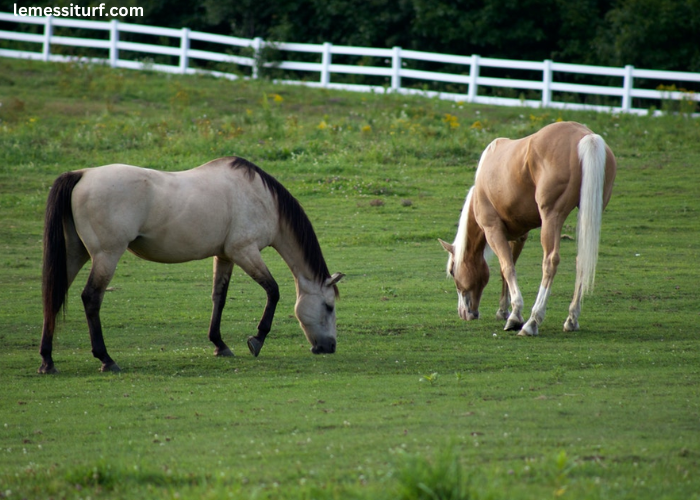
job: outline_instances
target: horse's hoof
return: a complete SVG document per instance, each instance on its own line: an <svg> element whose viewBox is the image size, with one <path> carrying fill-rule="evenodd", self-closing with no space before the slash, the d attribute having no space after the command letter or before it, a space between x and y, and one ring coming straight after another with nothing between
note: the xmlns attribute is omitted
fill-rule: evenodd
<svg viewBox="0 0 700 500"><path fill-rule="evenodd" d="M508 320L504 328L504 331L520 331L523 326L523 322L516 319L508 319Z"/></svg>
<svg viewBox="0 0 700 500"><path fill-rule="evenodd" d="M102 372L108 372L117 373L121 372L121 371L120 367L115 363L114 362L107 364L103 364L100 370Z"/></svg>
<svg viewBox="0 0 700 500"><path fill-rule="evenodd" d="M567 318L566 322L564 323L563 330L565 332L570 332L577 331L579 330L579 326L578 321L574 321L570 319L572 318Z"/></svg>
<svg viewBox="0 0 700 500"><path fill-rule="evenodd" d="M505 321L509 318L510 312L506 310L498 310L496 314L496 319L501 321Z"/></svg>
<svg viewBox="0 0 700 500"><path fill-rule="evenodd" d="M233 357L234 355L232 351L231 351L229 347L226 347L223 349L216 348L214 352L215 356L228 357Z"/></svg>
<svg viewBox="0 0 700 500"><path fill-rule="evenodd" d="M537 336L538 334L538 326L536 323L532 322L527 322L523 327L517 335L520 336Z"/></svg>
<svg viewBox="0 0 700 500"><path fill-rule="evenodd" d="M55 374L59 373L57 369L53 365L49 366L43 365L43 363L37 371L38 374Z"/></svg>
<svg viewBox="0 0 700 500"><path fill-rule="evenodd" d="M248 338L247 343L249 349L252 355L256 357L258 356L260 352L263 345L263 343L255 337L253 336L252 336Z"/></svg>

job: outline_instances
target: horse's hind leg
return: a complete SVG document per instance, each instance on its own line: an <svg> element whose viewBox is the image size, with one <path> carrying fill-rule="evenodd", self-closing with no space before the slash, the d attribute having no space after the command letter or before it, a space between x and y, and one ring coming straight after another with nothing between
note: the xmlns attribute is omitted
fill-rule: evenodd
<svg viewBox="0 0 700 500"><path fill-rule="evenodd" d="M92 268L86 285L81 296L85 310L92 346L92 354L102 362L101 372L117 372L121 370L108 354L106 348L103 337L101 322L99 314L106 289L113 276L118 261L121 254L115 256L102 253L93 257Z"/></svg>
<svg viewBox="0 0 700 500"><path fill-rule="evenodd" d="M560 246L561 230L566 217L557 214L549 217L543 216L541 235L541 242L543 249L543 261L542 265L543 275L539 291L529 319L522 328L518 335L525 336L534 336L538 335L538 327L544 321L547 302L551 292L552 283L555 276L560 259L559 250Z"/></svg>
<svg viewBox="0 0 700 500"><path fill-rule="evenodd" d="M68 289L80 270L89 259L89 255L82 242L75 231L72 224L69 220L65 229L66 243L66 284ZM53 339L55 328L55 322L58 311L54 311L49 317L45 317L43 325L42 334L40 344L40 354L42 358L42 363L37 373L51 374L58 373L52 358Z"/></svg>
<svg viewBox="0 0 700 500"><path fill-rule="evenodd" d="M510 312L509 308L511 300L507 281L501 272L502 284L502 289L499 302L499 308L496 314L496 319L504 321L508 319ZM516 240L510 242L510 246L514 265L516 264L528 237L528 232L523 236L522 236Z"/></svg>
<svg viewBox="0 0 700 500"><path fill-rule="evenodd" d="M214 352L216 356L234 356L229 347L224 343L221 337L220 327L222 314L225 304L233 267L233 262L214 257L214 271L212 297L213 307L208 336L209 340L216 346Z"/></svg>
<svg viewBox="0 0 700 500"><path fill-rule="evenodd" d="M575 288L573 299L569 308L569 314L564 324L563 329L566 332L570 332L579 330L579 326L578 319L581 309L582 289L580 284Z"/></svg>

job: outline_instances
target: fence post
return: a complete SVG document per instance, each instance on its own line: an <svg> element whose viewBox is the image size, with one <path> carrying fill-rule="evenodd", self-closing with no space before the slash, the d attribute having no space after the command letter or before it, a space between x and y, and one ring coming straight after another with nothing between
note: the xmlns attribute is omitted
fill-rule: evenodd
<svg viewBox="0 0 700 500"><path fill-rule="evenodd" d="M325 88L330 84L330 68L332 56L332 44L329 42L324 42L322 52L321 70L320 79L321 86Z"/></svg>
<svg viewBox="0 0 700 500"><path fill-rule="evenodd" d="M401 47L397 46L393 46L392 63L392 73L391 86L392 90L397 91L400 89L401 85L401 73L400 75L402 61L401 58Z"/></svg>
<svg viewBox="0 0 700 500"><path fill-rule="evenodd" d="M43 61L48 62L50 57L51 45L51 38L53 35L53 23L52 25L53 16L49 15L46 18L44 29L44 34L43 51L42 55L43 57Z"/></svg>
<svg viewBox="0 0 700 500"><path fill-rule="evenodd" d="M190 28L182 28L181 40L180 67L180 71L182 74L186 74L188 67L189 62L188 53L190 45L189 35L190 33Z"/></svg>
<svg viewBox="0 0 700 500"><path fill-rule="evenodd" d="M632 109L631 96L633 85L633 74L634 66L630 65L625 66L625 71L623 83L622 110L624 112L628 112Z"/></svg>
<svg viewBox="0 0 700 500"><path fill-rule="evenodd" d="M109 51L110 65L112 68L116 68L118 64L119 55L118 51L119 33L119 21L116 19L112 19L110 26L110 49Z"/></svg>
<svg viewBox="0 0 700 500"><path fill-rule="evenodd" d="M543 77L542 100L542 107L546 108L550 107L551 103L552 92L551 88L552 82L552 60L546 59L548 60L544 60L543 69Z"/></svg>
<svg viewBox="0 0 700 500"><path fill-rule="evenodd" d="M252 47L253 49L253 54L252 79L258 79L259 75L259 70L263 64L261 50L262 44L262 40L259 36L253 39Z"/></svg>
<svg viewBox="0 0 700 500"><path fill-rule="evenodd" d="M469 77L468 98L468 102L471 103L475 102L477 97L478 87L477 83L479 75L479 63L480 55L472 55L471 58L470 72Z"/></svg>

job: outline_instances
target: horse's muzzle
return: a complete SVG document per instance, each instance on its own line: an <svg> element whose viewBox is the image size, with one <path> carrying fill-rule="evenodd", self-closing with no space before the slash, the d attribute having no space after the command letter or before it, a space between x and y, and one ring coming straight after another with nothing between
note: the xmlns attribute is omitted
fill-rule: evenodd
<svg viewBox="0 0 700 500"><path fill-rule="evenodd" d="M332 340L324 343L319 343L315 345L310 349L313 354L331 354L335 353L336 349L336 341Z"/></svg>
<svg viewBox="0 0 700 500"><path fill-rule="evenodd" d="M458 293L458 313L461 319L468 321L480 318L478 310L471 310L472 301L470 295L466 293Z"/></svg>

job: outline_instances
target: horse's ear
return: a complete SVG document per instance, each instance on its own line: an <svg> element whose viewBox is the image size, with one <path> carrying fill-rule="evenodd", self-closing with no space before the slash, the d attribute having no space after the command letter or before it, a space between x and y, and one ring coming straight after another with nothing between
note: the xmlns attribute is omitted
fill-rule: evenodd
<svg viewBox="0 0 700 500"><path fill-rule="evenodd" d="M334 273L331 277L326 280L325 285L327 286L331 286L336 285L344 276L345 278L345 274L341 273Z"/></svg>
<svg viewBox="0 0 700 500"><path fill-rule="evenodd" d="M454 247L453 245L446 242L439 238L438 239L438 240L442 246L448 253L453 254L454 254Z"/></svg>

